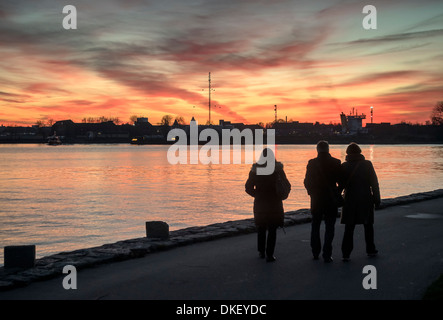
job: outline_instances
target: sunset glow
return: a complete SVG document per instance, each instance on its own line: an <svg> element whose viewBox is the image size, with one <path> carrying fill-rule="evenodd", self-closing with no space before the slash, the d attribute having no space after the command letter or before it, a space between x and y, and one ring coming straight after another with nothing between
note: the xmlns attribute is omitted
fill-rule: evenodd
<svg viewBox="0 0 443 320"><path fill-rule="evenodd" d="M65 30L62 26L64 2L56 1L3 1L0 5L0 125L32 125L38 121L71 119L79 123L83 117L118 117L122 123L128 122L131 115L146 116L152 124L158 123L163 115L182 116L188 124L193 115L201 124L208 120L208 72L212 74L212 119L247 123L270 122L274 120L274 105L278 105L278 118L304 122L338 123L340 112L348 113L353 107L367 115L366 122L370 120L370 107L374 105L374 122L424 122L430 119L431 110L437 101L443 100L443 2L430 0L416 1L371 1L377 9L377 30L365 30L362 26L364 1L220 1L210 0L163 1L114 0L110 1L69 1L77 8L78 30Z"/></svg>

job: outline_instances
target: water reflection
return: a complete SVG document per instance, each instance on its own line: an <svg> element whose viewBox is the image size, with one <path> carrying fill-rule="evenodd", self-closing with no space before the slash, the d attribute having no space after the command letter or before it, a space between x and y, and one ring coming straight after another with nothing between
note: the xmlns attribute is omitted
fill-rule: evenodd
<svg viewBox="0 0 443 320"><path fill-rule="evenodd" d="M374 159L374 145L370 145L369 148L369 152L366 158L366 159L371 161L371 163Z"/></svg>
<svg viewBox="0 0 443 320"><path fill-rule="evenodd" d="M443 171L443 161L439 161L439 159L443 159L443 146L439 145L440 146L431 146L430 148L431 158L436 159L432 162L433 170L438 171Z"/></svg>

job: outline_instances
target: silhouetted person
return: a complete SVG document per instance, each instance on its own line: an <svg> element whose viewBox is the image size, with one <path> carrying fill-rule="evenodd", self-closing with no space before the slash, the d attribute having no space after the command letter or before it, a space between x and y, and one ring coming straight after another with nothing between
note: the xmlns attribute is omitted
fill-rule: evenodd
<svg viewBox="0 0 443 320"><path fill-rule="evenodd" d="M261 159L256 163L252 167L245 185L245 191L254 198L254 204L253 208L255 224L257 228L257 246L260 258L265 258L269 262L275 261L274 252L276 241L276 236L277 228L284 225L284 211L282 199L278 195L276 185L278 176L290 185L283 168L283 164L276 161L273 151L267 148L262 151ZM275 161L272 174L266 175L262 174L258 174L257 169L270 164L268 163L263 163L263 158L267 161Z"/></svg>
<svg viewBox="0 0 443 320"><path fill-rule="evenodd" d="M329 152L329 144L325 141L320 141L317 145L317 150L318 154L316 158L309 160L304 181L304 185L311 199L311 212L312 216L311 229L311 249L315 260L317 260L322 250L320 235L320 226L323 219L325 222L325 229L323 249L322 255L325 262L332 262L332 243L334 236L335 223L338 215L338 207L334 193L339 197L339 191L337 185L339 181L341 169L341 161L331 156Z"/></svg>
<svg viewBox="0 0 443 320"><path fill-rule="evenodd" d="M352 143L347 147L346 154L347 152L346 161L342 165L343 176L340 185L344 190L345 198L342 214L341 223L346 225L342 245L343 261L348 261L353 248L353 238L355 226L359 224L363 224L364 228L367 256L375 256L378 252L376 249L374 241L374 207L379 207L381 202L379 186L377 176L371 161L365 159L361 152L360 148L356 143Z"/></svg>

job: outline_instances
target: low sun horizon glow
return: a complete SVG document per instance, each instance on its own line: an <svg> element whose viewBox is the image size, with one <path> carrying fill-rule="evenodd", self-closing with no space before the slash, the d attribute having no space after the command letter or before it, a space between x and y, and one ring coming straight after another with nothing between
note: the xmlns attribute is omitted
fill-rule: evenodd
<svg viewBox="0 0 443 320"><path fill-rule="evenodd" d="M67 30L62 27L64 2L49 1L6 1L0 4L0 125L32 125L39 121L73 120L80 123L84 118L113 117L124 123L130 122L130 116L147 117L151 123L158 124L163 116L182 117L187 124L193 116L201 124L208 122L209 76L211 72L211 121L216 124L220 120L250 124L273 122L277 105L277 119L304 122L340 123L340 113L357 112L367 114L364 123L370 122L372 106L374 123L395 122L424 123L429 120L433 106L443 99L443 3L439 1L374 1L370 3L377 8L377 29L366 30L361 24L366 15L362 10L367 3L359 1L217 1L213 0L171 1L116 0L108 1L69 1L77 9L77 29Z"/></svg>

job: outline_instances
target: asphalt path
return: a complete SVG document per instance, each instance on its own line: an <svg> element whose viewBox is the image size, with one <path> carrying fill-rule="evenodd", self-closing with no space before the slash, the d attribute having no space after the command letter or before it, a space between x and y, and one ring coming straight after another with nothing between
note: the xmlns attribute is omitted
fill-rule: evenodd
<svg viewBox="0 0 443 320"><path fill-rule="evenodd" d="M375 222L375 240L379 255L371 258L365 252L363 226L355 227L354 248L349 262L342 262L340 249L344 228L337 219L332 263L312 259L309 241L310 237L310 223L286 227L285 232L279 228L275 255L278 259L270 264L259 258L256 249L256 234L235 236L176 248L150 254L142 258L107 264L77 271L77 289L63 289L64 273L57 278L31 284L26 287L0 292L0 300L98 300L300 300L419 300L427 286L443 272L443 198L404 205L391 207L376 211ZM368 265L375 267L365 273L363 268ZM373 288L365 289L363 283L369 283Z"/></svg>

